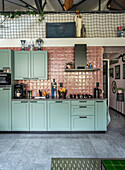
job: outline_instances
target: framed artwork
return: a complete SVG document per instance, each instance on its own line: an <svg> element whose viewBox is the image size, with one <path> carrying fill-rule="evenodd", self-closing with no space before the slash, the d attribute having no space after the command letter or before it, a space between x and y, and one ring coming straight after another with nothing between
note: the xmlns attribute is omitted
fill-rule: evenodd
<svg viewBox="0 0 125 170"><path fill-rule="evenodd" d="M115 93L116 93L117 85L115 81L113 81L112 84L112 92Z"/></svg>
<svg viewBox="0 0 125 170"><path fill-rule="evenodd" d="M114 78L112 77L114 77L114 69L112 68L109 69L110 77Z"/></svg>
<svg viewBox="0 0 125 170"><path fill-rule="evenodd" d="M125 79L125 64L123 64L123 79Z"/></svg>
<svg viewBox="0 0 125 170"><path fill-rule="evenodd" d="M123 62L125 62L125 54L123 54L122 59Z"/></svg>
<svg viewBox="0 0 125 170"><path fill-rule="evenodd" d="M116 65L118 66L115 66L115 79L120 79L120 65Z"/></svg>

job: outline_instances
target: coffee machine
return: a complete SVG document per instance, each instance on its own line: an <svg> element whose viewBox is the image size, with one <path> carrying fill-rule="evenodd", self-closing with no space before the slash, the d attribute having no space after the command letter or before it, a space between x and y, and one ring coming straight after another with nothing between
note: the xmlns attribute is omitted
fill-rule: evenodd
<svg viewBox="0 0 125 170"><path fill-rule="evenodd" d="M94 88L94 98L100 98L100 94L102 93L102 90L98 88L99 86L99 82L96 82L96 88Z"/></svg>
<svg viewBox="0 0 125 170"><path fill-rule="evenodd" d="M15 84L14 87L14 98L26 98L26 85L24 84Z"/></svg>

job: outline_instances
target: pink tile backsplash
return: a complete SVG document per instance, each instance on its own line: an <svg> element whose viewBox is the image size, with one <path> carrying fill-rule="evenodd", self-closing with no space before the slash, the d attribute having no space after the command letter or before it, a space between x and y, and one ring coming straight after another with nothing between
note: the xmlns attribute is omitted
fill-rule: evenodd
<svg viewBox="0 0 125 170"><path fill-rule="evenodd" d="M100 70L101 71L87 72L65 72L66 63L69 62L73 62L74 64L74 47L45 47L41 49L48 52L48 80L32 80L18 81L18 83L23 83L27 84L27 90L32 90L32 95L35 96L39 95L39 89L43 91L43 93L45 89L50 96L51 94L51 82L55 79L59 89L59 83L62 82L64 87L67 89L68 95L71 94L92 94L93 96L93 89L95 88L96 82L99 82L100 84L99 88L102 90L103 84L103 61L102 63L103 56L102 51L102 47L87 47L87 63L91 63L93 66L93 68L99 68ZM8 48L7 49L11 49L15 51L20 51L21 49L22 48L18 48L14 47L16 48ZM37 48L33 49L37 51ZM6 48L0 48L2 49L6 49Z"/></svg>

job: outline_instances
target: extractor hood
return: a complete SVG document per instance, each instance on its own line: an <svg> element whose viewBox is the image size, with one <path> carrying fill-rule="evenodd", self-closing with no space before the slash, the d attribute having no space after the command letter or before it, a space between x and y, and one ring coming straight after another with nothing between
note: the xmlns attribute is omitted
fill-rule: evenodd
<svg viewBox="0 0 125 170"><path fill-rule="evenodd" d="M73 69L65 69L66 72L77 72L86 71L86 72L90 71L94 71L101 70L97 68L95 69L88 69L86 68L87 62L87 45L85 44L75 44L75 68Z"/></svg>
<svg viewBox="0 0 125 170"><path fill-rule="evenodd" d="M87 64L87 50L86 46L88 45L84 44L75 44L75 69L85 69Z"/></svg>

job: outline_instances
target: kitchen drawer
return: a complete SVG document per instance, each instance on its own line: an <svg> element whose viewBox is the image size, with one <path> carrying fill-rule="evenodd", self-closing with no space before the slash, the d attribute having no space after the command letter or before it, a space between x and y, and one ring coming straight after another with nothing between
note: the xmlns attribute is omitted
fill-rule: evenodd
<svg viewBox="0 0 125 170"><path fill-rule="evenodd" d="M72 116L72 120L71 129L73 131L93 131L94 129L94 116Z"/></svg>
<svg viewBox="0 0 125 170"><path fill-rule="evenodd" d="M78 106L84 105L88 106L91 105L89 106L93 105L94 105L94 100L74 100L76 101L71 101L71 105Z"/></svg>
<svg viewBox="0 0 125 170"><path fill-rule="evenodd" d="M88 116L86 115L90 116L88 115L94 115L94 106L85 106L82 105L78 106L71 106L71 114L73 115L77 115L75 116L79 115L80 116L84 115Z"/></svg>

